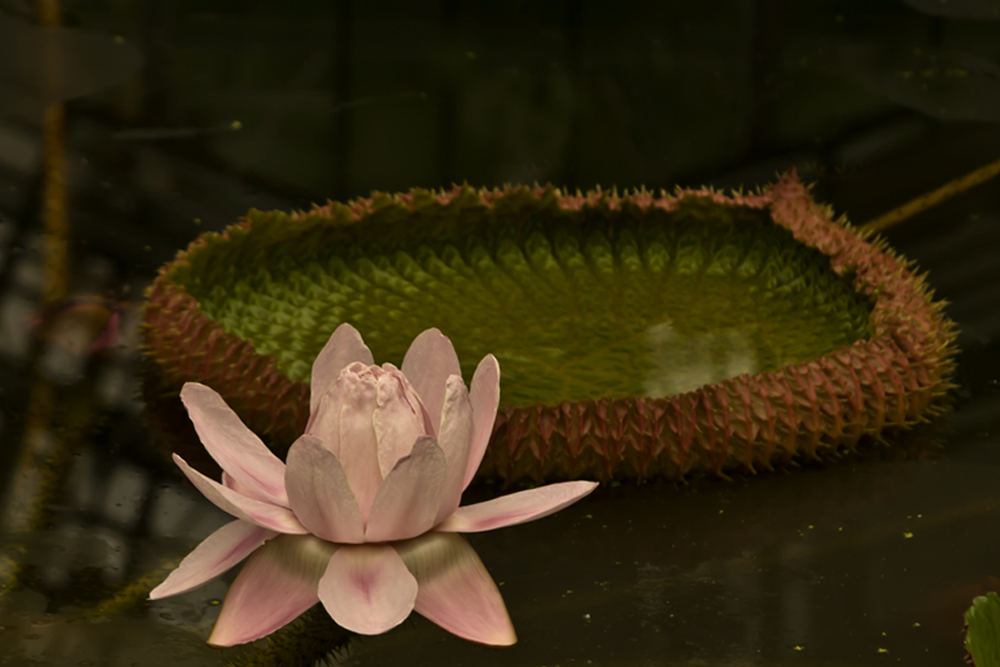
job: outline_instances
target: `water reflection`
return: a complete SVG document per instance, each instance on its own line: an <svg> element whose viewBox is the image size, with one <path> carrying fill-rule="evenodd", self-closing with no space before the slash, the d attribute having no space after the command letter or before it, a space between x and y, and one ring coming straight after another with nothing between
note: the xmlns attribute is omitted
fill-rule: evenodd
<svg viewBox="0 0 1000 667"><path fill-rule="evenodd" d="M756 351L760 345L758 331L748 328L721 329L704 333L679 333L670 322L663 322L646 329L645 336L649 352L650 368L644 383L645 395L649 397L664 397L684 393L708 384L717 382L743 374L752 374L760 370Z"/></svg>
<svg viewBox="0 0 1000 667"><path fill-rule="evenodd" d="M971 528L997 516L996 496L985 484L992 474L964 464L927 461L891 465L849 466L721 484L696 483L686 488L656 487L622 489L592 503L567 510L547 527L526 528L520 536L476 536L475 546L492 565L520 631L520 644L503 654L463 645L420 623L409 624L379 641L354 645L346 665L463 664L615 664L620 665L735 664L773 665L802 660L824 664L879 664L887 658L919 664L946 664L956 654L961 615L936 602L969 579L983 579L997 550ZM574 552L574 558L557 558L560 552ZM950 550L932 547L942 543L954 545Z"/></svg>
<svg viewBox="0 0 1000 667"><path fill-rule="evenodd" d="M152 623L142 618L117 618L114 623L92 623L68 613L53 614L46 596L33 591L24 590L5 594L0 601L0 651L6 664L49 667L108 666L136 667L149 664L151 656L168 660L173 664L191 665L195 667L217 666L220 662L218 654L205 646L189 629L172 627L165 622Z"/></svg>
<svg viewBox="0 0 1000 667"><path fill-rule="evenodd" d="M176 565L190 535L206 535L226 521L226 515L195 500L193 491L176 481L156 485L151 470L85 446L74 458L63 481L65 494L47 502L29 494L35 520L42 509L46 526L34 525L23 531L10 530L8 524L0 534L0 547L7 560L0 588L0 654L18 664L67 665L146 664L149 650L162 651L178 664L219 665L219 656L202 642L213 624L227 584L219 580L187 599L149 605L145 600L149 590ZM185 535L175 550L167 538L178 533Z"/></svg>

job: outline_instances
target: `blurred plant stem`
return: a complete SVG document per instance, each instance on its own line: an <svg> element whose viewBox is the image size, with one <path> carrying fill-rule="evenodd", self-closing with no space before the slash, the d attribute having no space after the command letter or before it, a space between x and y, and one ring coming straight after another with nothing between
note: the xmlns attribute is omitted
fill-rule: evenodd
<svg viewBox="0 0 1000 667"><path fill-rule="evenodd" d="M65 143L66 125L65 104L55 103L45 109L43 120L43 164L42 215L45 232L45 284L42 303L53 303L65 298L68 292L68 214L66 205L67 195L65 176Z"/></svg>
<svg viewBox="0 0 1000 667"><path fill-rule="evenodd" d="M937 205L974 187L991 179L1000 174L1000 160L997 160L949 182L931 192L922 195L861 226L862 230L868 232L878 232L900 223L913 216Z"/></svg>
<svg viewBox="0 0 1000 667"><path fill-rule="evenodd" d="M65 177L66 131L66 107L62 102L50 104L44 111L42 127L43 143L43 157L42 220L45 228L46 250L46 280L42 302L49 303L65 298L67 293L68 255L67 241L69 228L67 206L67 191ZM39 0L38 7L40 24L48 26L58 26L61 22L61 12L58 0ZM48 69L54 70L60 66L54 53L47 60ZM51 71L49 75L52 79L61 78L61 72Z"/></svg>
<svg viewBox="0 0 1000 667"><path fill-rule="evenodd" d="M53 438L51 426L54 412L54 388L51 382L36 373L28 399L24 435L12 485L4 502L2 519L6 530L13 532L28 531L43 521L45 503L61 484L62 472L69 457L71 437ZM67 293L68 251L67 247L68 217L66 208L65 153L66 124L65 105L56 102L45 109L42 120L43 156L42 220L45 230L45 278L43 302L50 303L63 299ZM60 25L61 15L58 0L38 0L39 23L50 26ZM6 589L18 575L20 568L14 560L5 558L0 569L0 590ZM51 68L58 67L53 53L47 64ZM89 425L88 413L83 411L83 424ZM83 432L82 428L68 430L74 433Z"/></svg>

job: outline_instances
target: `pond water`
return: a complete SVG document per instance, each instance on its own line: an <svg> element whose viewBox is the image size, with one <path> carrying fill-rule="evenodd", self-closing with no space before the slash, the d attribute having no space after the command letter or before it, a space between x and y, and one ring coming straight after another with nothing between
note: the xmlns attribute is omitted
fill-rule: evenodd
<svg viewBox="0 0 1000 667"><path fill-rule="evenodd" d="M254 654L204 644L235 571L189 594L148 603L147 594L198 542L229 519L186 483L155 441L140 395L144 367L138 326L143 293L162 264L203 231L220 230L251 208L302 210L311 203L421 187L546 182L568 187L757 186L793 164L818 199L858 225L999 157L1000 3L849 0L585 3L351 2L228 3L223 1L118 3L0 0L0 595L0 666L220 665ZM752 477L607 485L576 505L534 523L468 537L504 595L520 641L509 649L490 649L461 641L417 615L385 635L351 641L337 660L344 665L962 665L962 613L975 597L1000 585L1000 191L991 181L885 231L888 244L917 264L961 331L950 409L939 418L827 466L810 463ZM656 324L633 342L659 359L650 375L621 380L650 393L671 393L779 360L737 313L703 313L736 324L719 332ZM66 27L47 32L37 27L39 12ZM598 284L569 297L598 299Z"/></svg>

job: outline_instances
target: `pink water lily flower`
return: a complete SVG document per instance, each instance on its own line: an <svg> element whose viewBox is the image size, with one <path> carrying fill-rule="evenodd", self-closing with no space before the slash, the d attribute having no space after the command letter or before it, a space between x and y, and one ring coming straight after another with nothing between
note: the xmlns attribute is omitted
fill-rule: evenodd
<svg viewBox="0 0 1000 667"><path fill-rule="evenodd" d="M226 596L209 643L221 647L249 642L275 631L320 601L340 626L365 635L382 633L401 623L414 610L459 637L490 645L512 645L517 638L498 589L472 547L459 533L484 531L530 521L560 510L591 492L597 483L582 481L553 484L462 507L459 501L480 463L492 431L499 400L499 364L491 354L481 361L467 391L451 341L434 328L415 338L399 370L390 364L376 366L358 331L346 323L337 328L313 365L311 383L311 416L304 433L292 446L283 464L210 387L195 383L185 384L180 395L203 445L223 470L221 484L196 471L175 453L173 459L192 483L213 503L236 518L200 543L150 595L151 600L184 593L204 584L250 556Z"/></svg>

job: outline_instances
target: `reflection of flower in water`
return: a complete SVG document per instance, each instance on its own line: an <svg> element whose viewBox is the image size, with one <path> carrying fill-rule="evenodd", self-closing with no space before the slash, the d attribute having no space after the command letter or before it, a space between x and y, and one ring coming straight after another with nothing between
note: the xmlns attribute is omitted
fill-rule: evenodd
<svg viewBox="0 0 1000 667"><path fill-rule="evenodd" d="M651 364L645 383L645 395L651 397L665 397L688 392L703 386L743 374L753 374L760 369L755 350L749 333L740 329L726 329L699 334L681 334L674 329L668 321L648 328L645 334L649 351Z"/></svg>
<svg viewBox="0 0 1000 667"><path fill-rule="evenodd" d="M274 456L212 389L188 382L180 394L204 446L224 471L221 485L194 470L176 454L173 458L192 482L212 502L238 518L204 540L149 597L156 599L193 590L250 556L229 591L209 643L221 647L251 641L282 627L319 601L339 625L362 634L378 634L398 625L414 610L461 637L486 644L507 645L517 640L498 589L471 546L457 532L480 532L536 519L561 509L594 490L596 483L583 481L554 484L463 507L458 503L479 465L491 434L499 398L499 366L492 354L481 360L468 391L460 375L458 358L449 340L434 328L416 337L399 368L372 365L372 356L357 331L345 323L336 330L312 367L311 416L305 432L290 448L286 465Z"/></svg>

